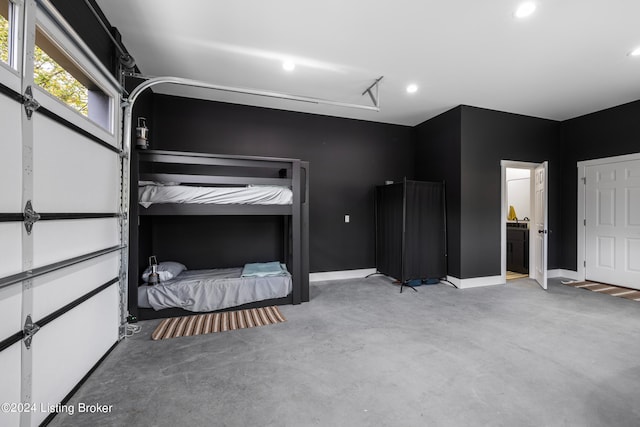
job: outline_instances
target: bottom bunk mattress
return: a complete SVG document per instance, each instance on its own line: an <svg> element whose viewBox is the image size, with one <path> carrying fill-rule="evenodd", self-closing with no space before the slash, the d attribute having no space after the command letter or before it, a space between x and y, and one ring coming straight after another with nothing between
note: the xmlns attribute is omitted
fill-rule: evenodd
<svg viewBox="0 0 640 427"><path fill-rule="evenodd" d="M184 271L174 278L156 285L143 285L138 288L138 307L143 308L151 308L158 310L169 308L181 308L185 310L196 312L205 312L223 309L257 301L285 297L292 292L292 281L291 276L283 267L282 275L262 277L258 274L243 278L243 268L208 269L204 270L188 270Z"/></svg>

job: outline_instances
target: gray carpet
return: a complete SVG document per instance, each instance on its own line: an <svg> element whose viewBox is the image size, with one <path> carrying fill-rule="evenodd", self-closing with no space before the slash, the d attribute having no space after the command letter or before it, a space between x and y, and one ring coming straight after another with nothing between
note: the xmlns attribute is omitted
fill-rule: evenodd
<svg viewBox="0 0 640 427"><path fill-rule="evenodd" d="M202 336L151 341L149 336L159 321L141 322L144 331L120 344L70 401L114 405L110 414L59 414L50 425L56 426L423 426L640 426L640 307L636 302L564 286L554 279L546 292L530 279L511 281L505 286L459 290L443 284L424 286L402 294L386 278L377 276L368 279L311 284L312 301L301 305L280 307L287 323Z"/></svg>

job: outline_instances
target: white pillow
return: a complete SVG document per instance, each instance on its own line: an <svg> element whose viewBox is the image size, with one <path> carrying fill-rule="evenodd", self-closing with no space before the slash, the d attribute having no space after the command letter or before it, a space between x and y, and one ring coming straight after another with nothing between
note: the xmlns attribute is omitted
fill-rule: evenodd
<svg viewBox="0 0 640 427"><path fill-rule="evenodd" d="M158 265L157 270L159 277L160 282L167 281L174 278L178 275L183 271L186 270L186 266L180 263L176 262L169 261L167 262L160 262ZM151 273L151 268L149 265L145 270L142 276L143 281L148 283L149 276Z"/></svg>

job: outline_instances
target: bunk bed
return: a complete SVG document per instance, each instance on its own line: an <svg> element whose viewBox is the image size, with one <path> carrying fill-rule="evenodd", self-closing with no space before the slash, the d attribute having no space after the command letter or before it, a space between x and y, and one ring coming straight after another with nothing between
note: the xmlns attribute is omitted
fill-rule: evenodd
<svg viewBox="0 0 640 427"><path fill-rule="evenodd" d="M131 174L131 206L128 298L130 315L140 320L187 315L202 312L286 304L298 304L309 300L308 223L308 162L295 159L227 155L157 150L139 150L134 152ZM282 253L279 260L261 263L249 259L245 265L217 267L213 258L211 267L193 270L181 268L158 285L149 285L141 279L149 255L154 252L152 235L140 231L140 226L160 218L191 217L205 218L219 216L266 216L282 218ZM167 260L174 265L181 263L188 266L189 260L182 259L179 263ZM264 267L277 270L265 272Z"/></svg>

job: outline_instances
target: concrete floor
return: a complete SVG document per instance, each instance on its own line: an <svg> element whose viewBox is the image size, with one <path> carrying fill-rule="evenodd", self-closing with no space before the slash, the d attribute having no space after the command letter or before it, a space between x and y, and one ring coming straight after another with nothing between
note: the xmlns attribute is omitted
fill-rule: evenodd
<svg viewBox="0 0 640 427"><path fill-rule="evenodd" d="M377 276L367 279L312 284L312 301L301 305L280 307L287 323L222 333L152 342L149 337L158 321L141 322L143 332L120 343L69 403L114 405L109 414L59 414L50 425L55 426L504 426L639 426L640 418L640 303L565 286L555 278L546 292L530 279L511 281L505 286L458 290L444 284L425 286L401 293L387 278Z"/></svg>

